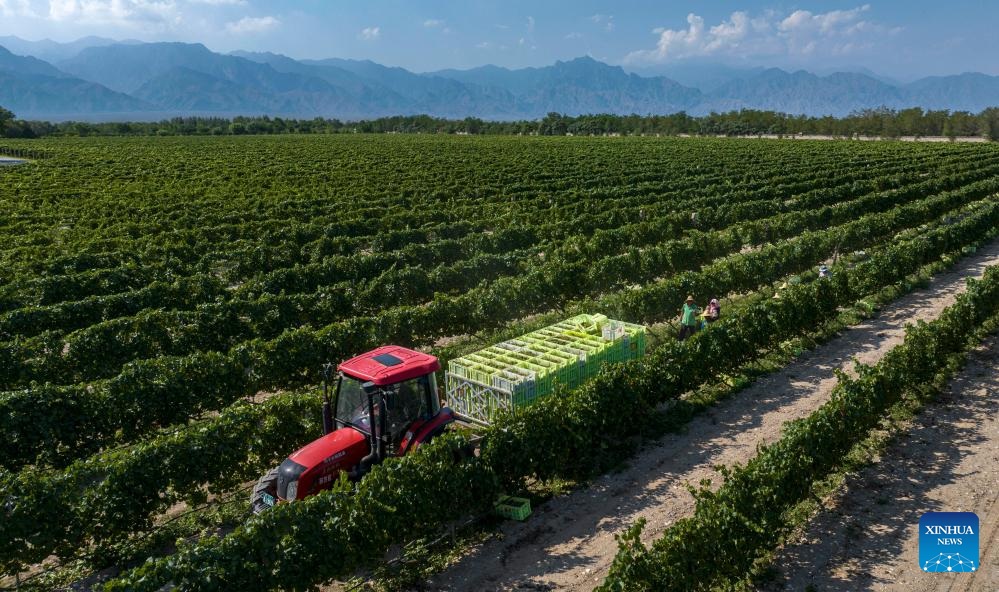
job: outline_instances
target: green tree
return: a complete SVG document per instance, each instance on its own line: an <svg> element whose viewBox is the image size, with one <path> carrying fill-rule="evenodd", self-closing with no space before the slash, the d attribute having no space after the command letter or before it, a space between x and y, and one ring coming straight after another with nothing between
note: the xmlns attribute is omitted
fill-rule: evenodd
<svg viewBox="0 0 999 592"><path fill-rule="evenodd" d="M464 131L470 134L479 134L483 132L484 124L483 120L475 117L467 117L463 123Z"/></svg>
<svg viewBox="0 0 999 592"><path fill-rule="evenodd" d="M539 135L565 135L567 128L566 118L562 115L556 112L550 112L539 122L538 129Z"/></svg>
<svg viewBox="0 0 999 592"><path fill-rule="evenodd" d="M916 107L899 111L895 117L896 123L895 129L899 132L899 135L909 135L917 137L924 135L923 124L924 114L921 108Z"/></svg>
<svg viewBox="0 0 999 592"><path fill-rule="evenodd" d="M952 142L956 141L956 138L958 134L956 128L954 124L949 117L943 124L942 133L945 136Z"/></svg>
<svg viewBox="0 0 999 592"><path fill-rule="evenodd" d="M980 127L981 133L987 137L992 141L999 141L999 108L993 107L985 110L980 114L981 123Z"/></svg>
<svg viewBox="0 0 999 592"><path fill-rule="evenodd" d="M882 138L887 139L896 140L902 136L902 130L897 119L895 117L887 116L883 118L883 125L881 134Z"/></svg>
<svg viewBox="0 0 999 592"><path fill-rule="evenodd" d="M6 135L7 130L12 124L14 120L14 113L0 106L0 136Z"/></svg>

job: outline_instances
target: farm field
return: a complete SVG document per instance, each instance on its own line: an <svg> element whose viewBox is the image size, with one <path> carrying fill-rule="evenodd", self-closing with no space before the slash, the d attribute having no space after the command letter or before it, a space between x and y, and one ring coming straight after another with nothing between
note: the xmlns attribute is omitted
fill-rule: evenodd
<svg viewBox="0 0 999 592"><path fill-rule="evenodd" d="M523 525L505 525L510 538L475 549L434 580L442 589L512 588L525 582L572 590L599 586L618 550L612 536L642 515L650 520L643 539L649 543L695 506L681 482L709 477L712 464L749 461L759 443L777 441L784 420L811 416L833 395L836 369L857 354L864 363L891 362L907 323L967 304L979 320L993 316L996 298L957 299L966 278L984 277L999 260L999 150L993 145L702 139L380 136L336 136L106 139L67 139L0 143L0 154L31 150L28 164L0 168L0 496L0 565L5 585L37 590L69 585L152 591L172 582L184 589L303 589L350 577L400 543L437 535L448 522L486 512L496 496L556 480L594 483L559 499ZM418 454L381 464L361 481L249 518L247 487L293 451L322 434L318 385L322 365L389 343L431 351L443 362L580 311L653 326L658 337L645 360L616 365L579 389L543 401L486 429L478 456L455 460L467 435L442 438ZM644 413L759 359L876 294L885 300L882 312L690 422L687 433L638 454L624 474L598 477L635 451ZM728 314L714 328L678 344L669 325L686 295L721 298ZM937 273L928 286L902 297L908 277ZM833 267L832 281L815 279L820 262Z"/></svg>
<svg viewBox="0 0 999 592"><path fill-rule="evenodd" d="M434 579L430 589L455 590L536 588L566 590L591 590L602 583L619 548L614 536L641 517L647 521L642 540L648 544L679 519L694 514L695 500L683 487L709 478L718 481L717 465L744 464L753 458L759 445L777 441L785 422L806 417L828 401L837 383L835 369L856 376L855 363L874 364L903 340L906 325L934 319L964 291L967 278L978 278L991 266L999 265L999 244L994 244L959 265L956 269L937 275L926 288L904 296L884 307L876 318L865 320L838 337L806 353L782 369L767 376L693 420L683 432L650 442L623 470L596 479L592 486L552 500L534 521L504 524L503 534L468 554ZM908 566L898 565L878 579L868 560L875 547L886 558L896 554L876 543L851 556L853 574L883 585L889 583ZM829 534L842 532L837 523L843 517L833 509L808 537L812 542L823 541L829 568L836 566L832 554L851 548ZM879 485L850 489L847 500L863 495L851 513L861 519L876 506L870 498L885 496ZM786 590L801 590L811 583L811 565L798 566ZM900 531L911 531L920 514L896 516L888 507L881 510ZM860 580L841 576L837 579L821 579L819 590L849 588ZM979 492L997 476L983 461L979 465L984 483L974 489ZM811 545L787 553L797 559L811 558ZM994 368L981 370L985 386L997 378ZM975 446L983 457L994 453L993 447ZM953 407L967 413L970 409L960 404ZM780 557L776 565L787 565L787 559ZM911 470L910 477L917 481L917 473ZM979 503L988 504L988 495Z"/></svg>
<svg viewBox="0 0 999 592"><path fill-rule="evenodd" d="M837 589L856 581L865 587L892 590L936 590L941 581L912 567L919 564L918 539L910 525L924 512L959 507L974 511L980 518L980 571L960 575L949 589L971 591L999 589L999 546L996 542L999 512L994 493L999 482L996 452L999 448L999 418L995 413L999 396L999 344L994 336L971 352L967 366L951 381L938 400L927 407L914 421L904 426L901 436L870 466L850 476L843 489L789 545L780 551L775 563L781 566L771 589L801 589L811 584L819 589Z"/></svg>

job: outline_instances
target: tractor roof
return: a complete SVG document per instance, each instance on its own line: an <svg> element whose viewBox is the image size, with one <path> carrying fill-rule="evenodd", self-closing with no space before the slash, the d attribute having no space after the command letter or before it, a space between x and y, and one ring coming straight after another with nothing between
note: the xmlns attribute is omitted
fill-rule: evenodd
<svg viewBox="0 0 999 592"><path fill-rule="evenodd" d="M340 364L339 370L352 377L365 381L370 381L379 386L383 386L418 377L439 370L441 366L437 358L431 355L419 352L398 346L383 346L348 360Z"/></svg>

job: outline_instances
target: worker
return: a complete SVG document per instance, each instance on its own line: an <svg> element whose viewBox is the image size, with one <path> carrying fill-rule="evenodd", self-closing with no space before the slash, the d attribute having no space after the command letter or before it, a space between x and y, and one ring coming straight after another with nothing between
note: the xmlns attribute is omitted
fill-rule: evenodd
<svg viewBox="0 0 999 592"><path fill-rule="evenodd" d="M697 317L701 309L696 305L692 295L688 295L681 311L681 326L679 334L679 340L682 341L696 332L698 328L698 321Z"/></svg>
<svg viewBox="0 0 999 592"><path fill-rule="evenodd" d="M821 265L819 268L818 278L823 279L827 279L831 276L829 269L826 265Z"/></svg>
<svg viewBox="0 0 999 592"><path fill-rule="evenodd" d="M707 324L710 324L720 319L720 305L718 299L711 299L707 308L704 314L704 319Z"/></svg>

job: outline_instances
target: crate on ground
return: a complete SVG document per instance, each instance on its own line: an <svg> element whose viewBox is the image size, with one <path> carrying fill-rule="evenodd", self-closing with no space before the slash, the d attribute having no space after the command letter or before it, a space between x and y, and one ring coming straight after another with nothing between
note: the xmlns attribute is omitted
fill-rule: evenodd
<svg viewBox="0 0 999 592"><path fill-rule="evenodd" d="M494 506L495 512L503 518L521 521L525 520L532 513L530 499L508 496L504 495L499 498Z"/></svg>
<svg viewBox="0 0 999 592"><path fill-rule="evenodd" d="M491 421L500 410L516 411L551 393L558 384L571 389L598 373L604 363L614 363L643 357L646 344L646 330L643 326L609 319L602 314L577 316L451 361L449 365L446 380L446 397L448 405L458 413L483 421Z"/></svg>

